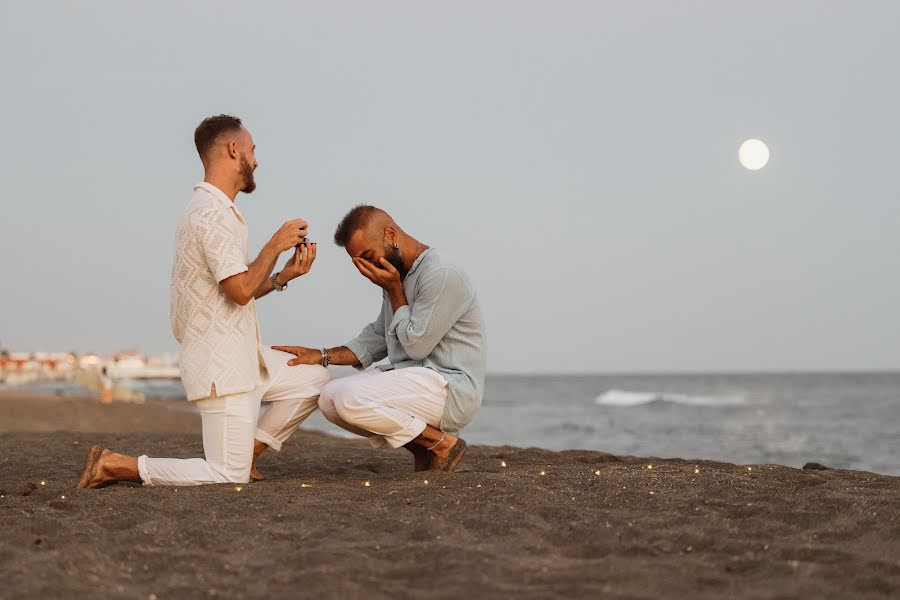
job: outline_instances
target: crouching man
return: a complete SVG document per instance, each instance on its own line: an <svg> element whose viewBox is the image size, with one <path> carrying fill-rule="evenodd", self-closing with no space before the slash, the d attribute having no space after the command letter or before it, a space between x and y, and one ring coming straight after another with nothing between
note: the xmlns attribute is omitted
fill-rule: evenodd
<svg viewBox="0 0 900 600"><path fill-rule="evenodd" d="M362 371L387 357L388 364L325 384L319 399L319 407L328 420L347 430L369 438L374 446L406 447L414 456L416 471L435 469L454 471L466 451L466 443L457 433L472 420L482 401L486 364L484 322L477 296L467 275L437 252L404 232L387 213L373 206L358 206L349 212L335 230L334 243L345 248L360 273L383 290L383 302L377 318L346 346L319 350L295 346L277 346L273 348L296 355L289 365L351 365Z"/></svg>

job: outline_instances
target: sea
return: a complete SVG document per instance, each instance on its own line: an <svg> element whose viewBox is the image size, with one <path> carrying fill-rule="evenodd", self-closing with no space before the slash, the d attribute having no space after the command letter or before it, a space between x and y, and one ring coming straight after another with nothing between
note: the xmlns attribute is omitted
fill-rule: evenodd
<svg viewBox="0 0 900 600"><path fill-rule="evenodd" d="M482 409L462 434L470 444L507 445L557 450L583 449L646 457L720 460L740 464L780 464L798 468L812 461L836 468L857 469L900 477L900 372L864 373L693 374L663 375L489 375ZM142 393L151 402L185 396L178 381L137 381L122 383ZM66 395L80 391L73 383L30 384L26 389ZM315 413L302 427L348 436ZM167 402L175 410L191 410L190 403Z"/></svg>

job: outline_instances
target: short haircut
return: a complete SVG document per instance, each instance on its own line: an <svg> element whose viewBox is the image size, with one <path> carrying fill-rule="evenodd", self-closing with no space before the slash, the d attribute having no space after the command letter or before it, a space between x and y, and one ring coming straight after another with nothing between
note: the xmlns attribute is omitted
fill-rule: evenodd
<svg viewBox="0 0 900 600"><path fill-rule="evenodd" d="M380 209L370 205L358 205L350 210L342 219L335 230L334 239L335 244L340 247L345 247L354 233L359 230L366 228L374 215L384 212Z"/></svg>
<svg viewBox="0 0 900 600"><path fill-rule="evenodd" d="M210 150L218 138L223 134L228 132L239 131L242 127L242 123L240 118L229 115L222 114L206 118L199 124L195 131L194 138L196 148L201 159L205 164Z"/></svg>

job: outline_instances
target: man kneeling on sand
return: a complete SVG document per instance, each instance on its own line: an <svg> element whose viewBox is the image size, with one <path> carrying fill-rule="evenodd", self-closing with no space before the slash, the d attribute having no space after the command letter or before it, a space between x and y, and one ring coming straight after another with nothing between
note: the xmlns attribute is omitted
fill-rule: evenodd
<svg viewBox="0 0 900 600"><path fill-rule="evenodd" d="M435 469L454 471L466 451L466 443L456 435L473 418L481 403L486 369L484 322L474 287L464 272L435 251L404 232L387 213L373 206L357 206L346 215L335 231L334 242L345 249L360 273L383 290L383 302L377 318L346 346L319 350L295 346L273 347L296 355L289 365L351 365L362 371L387 356L389 363L353 376L330 381L322 390L318 406L327 419L347 430L369 438L373 446L405 447L414 455L416 471Z"/></svg>
<svg viewBox="0 0 900 600"><path fill-rule="evenodd" d="M278 451L303 420L315 411L320 390L330 377L323 366L287 367L288 355L261 346L254 301L274 290L283 291L289 282L309 272L316 257L316 244L306 244L307 224L302 218L286 222L273 236L253 262L248 261L248 229L234 202L238 192L250 193L255 189L254 172L257 165L252 137L237 117L221 115L205 119L195 131L195 144L205 170L204 181L197 184L176 232L175 261L170 282L172 330L181 346L181 375L189 400L194 401L201 415L205 458L181 459L125 456L96 445L90 449L79 487L102 487L119 480L152 485L194 485L246 481L263 478L255 468L256 459L267 447ZM272 275L278 257L285 251L294 252L283 269ZM260 418L260 408L263 402L269 406Z"/></svg>

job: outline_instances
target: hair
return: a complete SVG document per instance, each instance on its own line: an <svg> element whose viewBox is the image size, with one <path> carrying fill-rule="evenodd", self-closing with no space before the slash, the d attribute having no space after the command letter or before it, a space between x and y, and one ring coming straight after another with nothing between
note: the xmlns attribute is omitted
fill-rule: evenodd
<svg viewBox="0 0 900 600"><path fill-rule="evenodd" d="M195 131L194 138L196 148L201 159L204 163L207 161L209 152L216 140L223 134L229 132L239 131L243 126L240 118L234 116L223 114L206 118L199 124Z"/></svg>
<svg viewBox="0 0 900 600"><path fill-rule="evenodd" d="M354 233L359 230L366 228L374 216L378 214L387 214L380 209L374 206L368 205L358 205L350 210L342 219L335 230L334 239L335 244L340 247L345 247Z"/></svg>

